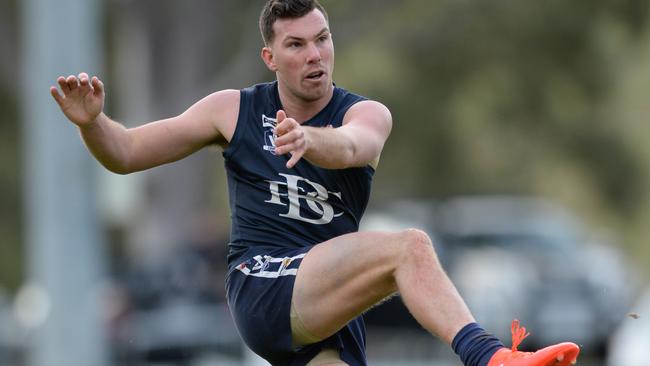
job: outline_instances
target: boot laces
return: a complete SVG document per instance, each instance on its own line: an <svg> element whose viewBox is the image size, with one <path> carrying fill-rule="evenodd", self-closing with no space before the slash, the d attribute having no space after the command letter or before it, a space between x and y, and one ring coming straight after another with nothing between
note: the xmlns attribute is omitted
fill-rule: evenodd
<svg viewBox="0 0 650 366"><path fill-rule="evenodd" d="M511 325L512 341L512 346L511 350L514 352L517 352L517 348L525 338L531 334L526 332L526 328L521 326L518 319L513 320Z"/></svg>

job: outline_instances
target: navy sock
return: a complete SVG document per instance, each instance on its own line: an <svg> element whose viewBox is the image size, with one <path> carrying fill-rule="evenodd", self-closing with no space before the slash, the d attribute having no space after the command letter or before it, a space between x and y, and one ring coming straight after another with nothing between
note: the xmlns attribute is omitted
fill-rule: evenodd
<svg viewBox="0 0 650 366"><path fill-rule="evenodd" d="M461 329L452 341L452 347L455 353L460 356L462 361L465 366L486 366L491 358L499 349L504 348L503 343L493 335L488 333L476 323L470 323Z"/></svg>

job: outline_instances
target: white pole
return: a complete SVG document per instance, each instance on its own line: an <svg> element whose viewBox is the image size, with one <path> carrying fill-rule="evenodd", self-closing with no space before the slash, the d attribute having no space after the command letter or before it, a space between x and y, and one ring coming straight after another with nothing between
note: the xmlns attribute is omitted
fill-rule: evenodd
<svg viewBox="0 0 650 366"><path fill-rule="evenodd" d="M93 74L99 71L100 49L98 0L21 0L20 4L22 12L22 70L16 74L15 85L22 88L23 141L24 153L25 221L30 289L28 299L33 302L26 311L26 319L32 318L27 363L32 366L102 366L107 364L107 349L101 321L99 291L105 268L102 241L98 226L94 172L95 165L81 143L75 127L66 121L49 94L49 86L53 85L57 76L86 71Z"/></svg>

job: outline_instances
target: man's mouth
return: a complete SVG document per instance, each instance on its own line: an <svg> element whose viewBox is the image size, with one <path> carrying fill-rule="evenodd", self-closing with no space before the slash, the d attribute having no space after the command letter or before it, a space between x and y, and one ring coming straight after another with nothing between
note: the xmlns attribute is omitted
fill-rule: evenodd
<svg viewBox="0 0 650 366"><path fill-rule="evenodd" d="M319 80L325 73L322 71L315 71L308 74L307 74L305 78L309 80Z"/></svg>

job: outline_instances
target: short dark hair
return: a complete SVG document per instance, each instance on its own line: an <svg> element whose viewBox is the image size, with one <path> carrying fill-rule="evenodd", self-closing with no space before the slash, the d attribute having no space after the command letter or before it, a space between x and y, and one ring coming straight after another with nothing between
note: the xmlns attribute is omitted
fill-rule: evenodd
<svg viewBox="0 0 650 366"><path fill-rule="evenodd" d="M278 19L299 18L309 13L315 9L318 9L324 16L327 21L328 17L327 13L321 4L316 0L268 0L261 13L259 21L260 30L265 44L268 45L273 41L274 36L273 25Z"/></svg>

